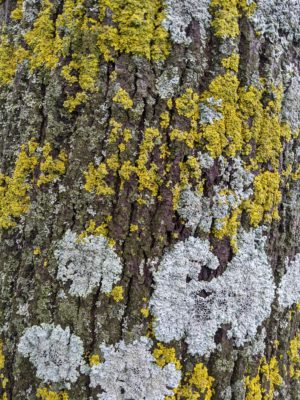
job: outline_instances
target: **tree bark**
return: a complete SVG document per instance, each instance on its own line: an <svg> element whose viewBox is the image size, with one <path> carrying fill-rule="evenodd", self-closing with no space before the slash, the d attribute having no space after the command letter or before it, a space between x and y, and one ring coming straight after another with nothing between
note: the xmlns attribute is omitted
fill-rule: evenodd
<svg viewBox="0 0 300 400"><path fill-rule="evenodd" d="M96 399L204 399L243 400L300 399L300 307L299 255L300 203L299 178L300 79L299 75L300 1L188 0L145 1L129 0L69 0L19 1L5 0L0 3L0 124L1 164L0 209L1 245L0 350L0 393L3 399L81 400ZM172 366L172 382L166 378L168 366Z"/></svg>

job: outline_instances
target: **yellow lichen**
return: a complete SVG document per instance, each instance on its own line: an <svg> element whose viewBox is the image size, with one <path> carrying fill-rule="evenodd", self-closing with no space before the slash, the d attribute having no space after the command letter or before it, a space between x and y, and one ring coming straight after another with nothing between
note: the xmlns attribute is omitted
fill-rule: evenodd
<svg viewBox="0 0 300 400"><path fill-rule="evenodd" d="M92 354L89 358L89 364L91 367L97 365L101 364L100 363L100 358L98 354Z"/></svg>
<svg viewBox="0 0 300 400"><path fill-rule="evenodd" d="M178 388L174 390L175 395L170 397L166 397L166 399L171 400L201 400L199 399L207 400L211 400L213 396L214 392L213 387L214 378L210 376L206 367L201 363L196 364L192 373L191 374L187 373L183 380L182 384Z"/></svg>
<svg viewBox="0 0 300 400"><path fill-rule="evenodd" d="M42 400L67 400L69 399L68 395L66 391L62 391L58 392L52 391L46 388L38 388L36 394L37 398L39 398Z"/></svg>
<svg viewBox="0 0 300 400"><path fill-rule="evenodd" d="M124 298L124 288L121 286L115 286L109 294L109 296L113 298L115 302L119 302L123 300Z"/></svg>
<svg viewBox="0 0 300 400"><path fill-rule="evenodd" d="M164 346L162 343L157 343L157 347L153 350L153 355L156 361L157 365L159 365L162 369L166 364L170 363L173 363L178 370L182 368L180 361L178 360L176 356L176 352L175 348L171 347L172 348Z"/></svg>
<svg viewBox="0 0 300 400"><path fill-rule="evenodd" d="M113 58L111 50L140 55L153 60L161 60L166 58L169 53L168 33L162 25L164 19L163 4L162 0L146 0L142 2L138 0L129 0L124 3L123 0L105 0L100 2L100 13L103 20L108 7L112 13L112 19L113 25L102 24L98 39L98 45L102 54L107 61Z"/></svg>
<svg viewBox="0 0 300 400"><path fill-rule="evenodd" d="M30 179L32 179L32 175L38 161L34 154L37 144L33 139L28 145L22 145L18 156L12 176L6 176L1 173L0 176L0 227L5 228L9 228L16 225L15 219L28 211L30 202L28 192L30 188Z"/></svg>
<svg viewBox="0 0 300 400"><path fill-rule="evenodd" d="M113 98L113 101L119 104L126 110L131 109L133 106L133 102L126 90L122 88L120 88Z"/></svg>
<svg viewBox="0 0 300 400"><path fill-rule="evenodd" d="M26 51L20 47L16 49L9 39L8 35L4 34L0 34L0 86L6 85L10 83L13 79L15 75L17 64L23 60L26 56Z"/></svg>
<svg viewBox="0 0 300 400"><path fill-rule="evenodd" d="M66 168L67 157L65 152L61 151L55 159L51 154L52 152L52 146L47 142L44 146L42 152L43 160L40 164L40 174L36 185L40 186L52 182L58 179L61 175L65 174Z"/></svg>
<svg viewBox="0 0 300 400"><path fill-rule="evenodd" d="M1 400L8 400L6 388L8 381L8 380L5 376L2 370L4 369L5 365L4 347L3 344L2 340L0 340L0 382L1 388L0 390L2 394Z"/></svg>
<svg viewBox="0 0 300 400"><path fill-rule="evenodd" d="M280 181L280 174L276 172L265 171L256 176L254 180L254 194L253 199L245 202L245 206L250 220L251 225L255 227L263 220L266 222L270 222L273 220L279 219L278 206L281 200Z"/></svg>
<svg viewBox="0 0 300 400"><path fill-rule="evenodd" d="M255 377L251 378L248 376L245 377L246 392L246 396L245 400L273 400L274 398L275 386L279 386L283 384L283 380L280 374L278 364L276 357L272 357L269 363L267 362L265 356L261 360L258 370L258 373ZM266 387L263 386L262 382L266 382Z"/></svg>
<svg viewBox="0 0 300 400"><path fill-rule="evenodd" d="M141 312L142 315L146 318L148 318L150 314L150 312L149 308L141 308L140 312Z"/></svg>
<svg viewBox="0 0 300 400"><path fill-rule="evenodd" d="M94 192L98 195L104 196L113 195L114 193L114 189L110 187L106 180L106 179L109 174L106 164L101 162L98 167L94 167L94 166L91 162L88 167L88 171L84 173L86 181L84 188L89 192Z"/></svg>
<svg viewBox="0 0 300 400"><path fill-rule="evenodd" d="M228 57L224 59L222 59L221 63L224 68L233 70L234 72L238 72L239 65L239 61L240 57L238 54L234 53Z"/></svg>
<svg viewBox="0 0 300 400"><path fill-rule="evenodd" d="M31 72L38 68L45 67L51 69L55 68L57 66L59 59L57 45L55 39L55 27L53 19L52 20L53 4L50 0L43 0L42 4L42 8L34 23L33 28L29 31L25 33L24 37L25 41L29 47L29 59Z"/></svg>
<svg viewBox="0 0 300 400"><path fill-rule="evenodd" d="M297 333L290 342L288 354L290 363L290 367L289 371L291 378L296 379L300 379L300 333Z"/></svg>
<svg viewBox="0 0 300 400"><path fill-rule="evenodd" d="M11 15L11 19L17 21L22 19L23 13L23 0L17 0L17 4L15 9L12 11Z"/></svg>
<svg viewBox="0 0 300 400"><path fill-rule="evenodd" d="M213 19L211 24L214 30L217 37L232 38L236 38L239 34L239 30L238 19L240 15L238 7L239 0L211 0L211 7L213 11Z"/></svg>
<svg viewBox="0 0 300 400"><path fill-rule="evenodd" d="M41 248L40 247L36 247L35 249L34 247L33 254L36 255L41 255Z"/></svg>

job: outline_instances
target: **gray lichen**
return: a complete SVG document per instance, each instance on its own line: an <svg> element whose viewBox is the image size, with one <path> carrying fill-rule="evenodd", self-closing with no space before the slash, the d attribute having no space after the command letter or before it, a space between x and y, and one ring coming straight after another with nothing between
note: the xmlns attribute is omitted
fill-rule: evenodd
<svg viewBox="0 0 300 400"><path fill-rule="evenodd" d="M107 240L103 235L95 236L91 235L81 239L74 233L68 230L58 245L57 249L54 253L58 263L58 269L57 278L63 282L71 282L69 292L71 295L85 297L92 292L94 288L100 286L103 293L109 293L114 285L118 280L122 271L122 265L120 259L114 251L109 245Z"/></svg>
<svg viewBox="0 0 300 400"><path fill-rule="evenodd" d="M184 338L188 345L188 353L202 355L210 353L216 346L214 339L217 330L224 324L230 324L230 328L227 334L238 347L256 335L257 328L270 314L275 289L272 272L264 248L264 242L259 229L248 233L244 232L239 236L239 250L222 275L208 282L197 280L202 266L216 267L217 263L206 242L202 242L198 239L192 239L198 241L197 246L193 243L192 250L186 245L188 241L177 245L169 253L164 256L157 272L154 276L155 282L155 290L150 301L151 309L155 317L154 329L158 339L167 342Z"/></svg>
<svg viewBox="0 0 300 400"><path fill-rule="evenodd" d="M276 0L258 0L256 9L251 19L253 21L255 29L261 34L265 36L272 41L277 41L280 37L284 37L289 41L298 41L300 38L300 0L288 0L284 1Z"/></svg>
<svg viewBox="0 0 300 400"><path fill-rule="evenodd" d="M90 374L91 384L93 388L100 386L104 393L99 394L98 398L102 400L163 400L167 395L172 396L174 393L172 389L176 388L180 382L181 372L175 368L174 363L169 363L162 368L157 365L151 351L152 341L146 337L142 337L129 345L122 341L113 346L101 345L100 348L105 361L97 365L92 366Z"/></svg>
<svg viewBox="0 0 300 400"><path fill-rule="evenodd" d="M277 291L278 297L279 305L284 308L289 307L296 303L300 300L300 253L298 253L293 261L290 262L286 261L286 272L281 281Z"/></svg>
<svg viewBox="0 0 300 400"><path fill-rule="evenodd" d="M23 356L28 357L30 361L36 369L36 376L45 382L60 383L66 386L77 381L79 374L79 370L84 364L82 357L84 350L82 340L77 336L71 333L69 327L63 329L60 325L48 324L44 323L39 326L36 325L26 329L23 334L18 345L18 350Z"/></svg>
<svg viewBox="0 0 300 400"><path fill-rule="evenodd" d="M199 25L199 31L201 39L205 41L207 34L207 30L210 24L211 16L209 12L209 8L210 0L166 0L166 17L164 24L165 28L169 30L171 35L173 42L181 44L187 44L191 43L191 38L188 37L186 31L193 18Z"/></svg>

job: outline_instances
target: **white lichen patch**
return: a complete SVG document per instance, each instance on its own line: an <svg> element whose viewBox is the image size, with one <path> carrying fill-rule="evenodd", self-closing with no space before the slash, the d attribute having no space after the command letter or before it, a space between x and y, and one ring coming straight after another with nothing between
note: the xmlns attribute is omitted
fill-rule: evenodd
<svg viewBox="0 0 300 400"><path fill-rule="evenodd" d="M293 131L295 131L300 128L300 76L294 76L291 80L289 87L288 87L284 96L283 103L282 113L283 117L290 125Z"/></svg>
<svg viewBox="0 0 300 400"><path fill-rule="evenodd" d="M151 310L155 318L154 323L154 330L157 338L165 342L184 338L187 344L189 353L202 355L210 353L216 346L214 338L217 331L225 324L229 325L228 335L238 347L256 335L257 328L270 314L275 289L272 272L264 248L264 241L261 235L261 230L255 230L248 233L244 232L239 236L239 250L222 275L207 282L198 280L199 273L204 265L210 268L218 266L215 256L209 251L208 243L194 238L195 244L187 247L188 241L178 244L168 253L163 257L158 270L154 275L155 283L155 289L150 302Z"/></svg>
<svg viewBox="0 0 300 400"><path fill-rule="evenodd" d="M198 277L201 272L203 267L207 267L211 269L216 269L219 264L217 259L210 250L208 241L203 241L197 238L191 237L183 242L178 242L169 252L165 254L159 266L158 272L154 273L155 289L150 301L150 307L152 312L155 317L154 328L157 338L165 342L169 342L174 339L179 340L187 335L188 336L193 329L194 319L194 315L196 308L196 296L197 290L194 285L199 284Z"/></svg>
<svg viewBox="0 0 300 400"><path fill-rule="evenodd" d="M143 337L129 344L122 341L113 346L101 345L100 348L105 362L92 366L90 374L91 387L101 387L103 393L99 394L98 398L102 400L164 400L165 396L171 396L175 393L171 390L177 387L181 378L181 372L175 368L174 363L168 363L162 368L157 365L151 351L152 341L148 337Z"/></svg>
<svg viewBox="0 0 300 400"><path fill-rule="evenodd" d="M57 278L65 283L70 282L69 292L71 295L85 297L92 292L95 287L101 286L101 292L108 293L112 290L113 285L118 281L122 270L122 265L120 259L115 252L109 245L107 240L103 235L95 236L91 235L81 239L74 233L68 230L58 245L57 249L54 253L58 263L58 269Z"/></svg>
<svg viewBox="0 0 300 400"><path fill-rule="evenodd" d="M267 37L273 41L277 41L280 37L284 37L289 41L298 41L300 38L300 0L287 0L283 1L279 0L258 0L256 9L251 19L257 32Z"/></svg>
<svg viewBox="0 0 300 400"><path fill-rule="evenodd" d="M284 308L289 307L296 303L300 302L300 253L298 253L294 259L294 260L290 262L286 261L286 272L281 281L279 286L277 290L278 296L279 305Z"/></svg>
<svg viewBox="0 0 300 400"><path fill-rule="evenodd" d="M249 199L253 193L251 186L254 179L254 174L244 168L241 158L233 158L228 161L222 155L218 160L220 181L218 185L213 185L213 192L210 197L206 197L202 194L196 192L189 187L181 193L177 210L179 214L185 221L186 225L194 230L198 227L205 232L210 232L214 220L214 227L218 230L222 228L222 220L241 205L243 201ZM198 156L201 166L203 163L203 158L200 153Z"/></svg>
<svg viewBox="0 0 300 400"><path fill-rule="evenodd" d="M173 67L170 69L168 69L163 72L159 78L157 78L156 83L156 87L157 91L162 99L166 99L169 98L174 97L176 93L179 88L180 81L179 70L177 67Z"/></svg>
<svg viewBox="0 0 300 400"><path fill-rule="evenodd" d="M163 23L165 28L170 31L171 38L175 43L184 44L190 44L192 39L187 36L187 29L193 19L197 21L199 28L200 37L203 42L205 41L207 35L207 31L210 25L211 17L209 10L210 0L165 0L166 8L165 10L166 14L166 18Z"/></svg>
<svg viewBox="0 0 300 400"><path fill-rule="evenodd" d="M60 325L56 325L43 323L39 326L33 326L25 330L21 338L18 346L18 350L23 356L28 357L30 361L36 369L36 376L44 382L59 383L63 384L67 387L72 383L77 381L79 374L79 370L84 364L82 357L84 350L82 340L77 336L71 333L69 327L63 329Z"/></svg>

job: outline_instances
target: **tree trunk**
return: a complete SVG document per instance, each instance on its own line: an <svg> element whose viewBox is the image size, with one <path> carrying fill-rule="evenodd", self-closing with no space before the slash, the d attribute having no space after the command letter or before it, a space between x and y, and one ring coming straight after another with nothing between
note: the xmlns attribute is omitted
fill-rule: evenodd
<svg viewBox="0 0 300 400"><path fill-rule="evenodd" d="M96 399L117 400L204 399L243 400L300 399L300 254L299 130L300 126L300 4L298 0L98 0L2 0L0 7L0 111L1 157L0 222L1 233L0 392L3 399L81 400Z"/></svg>

